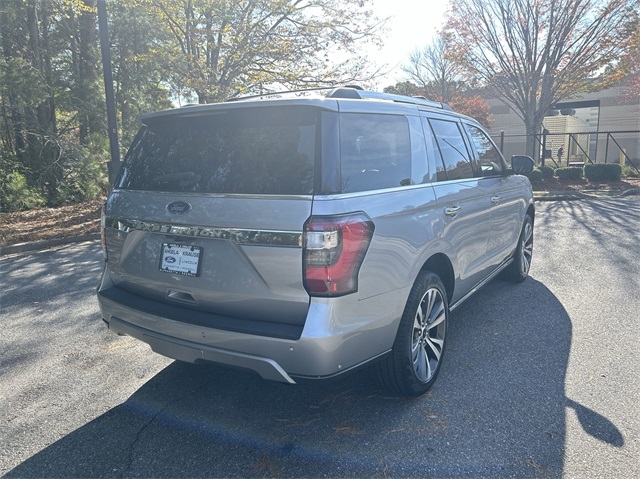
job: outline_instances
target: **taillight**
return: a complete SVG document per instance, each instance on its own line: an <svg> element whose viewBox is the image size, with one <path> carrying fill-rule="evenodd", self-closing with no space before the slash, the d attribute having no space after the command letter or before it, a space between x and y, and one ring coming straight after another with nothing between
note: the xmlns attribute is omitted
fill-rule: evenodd
<svg viewBox="0 0 640 479"><path fill-rule="evenodd" d="M104 206L103 206L101 214L101 218L100 227L103 252L105 263L108 259L106 240L106 230L105 232L106 224L105 210Z"/></svg>
<svg viewBox="0 0 640 479"><path fill-rule="evenodd" d="M324 296L331 297L340 296L356 292L358 288L358 274L373 235L374 226L370 219L363 212L345 215L335 216L312 216L306 221L303 242L303 262L304 284L306 290L310 296Z"/></svg>

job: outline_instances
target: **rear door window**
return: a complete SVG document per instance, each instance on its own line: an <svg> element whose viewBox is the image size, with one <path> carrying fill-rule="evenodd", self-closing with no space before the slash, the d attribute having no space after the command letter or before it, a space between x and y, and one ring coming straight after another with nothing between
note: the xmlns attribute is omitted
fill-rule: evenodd
<svg viewBox="0 0 640 479"><path fill-rule="evenodd" d="M342 187L342 192L353 192L405 186L411 184L411 147L408 121L404 116L377 114L360 114L342 113L340 117L340 143Z"/></svg>
<svg viewBox="0 0 640 479"><path fill-rule="evenodd" d="M193 115L174 115L149 119L149 123L135 140L125 160L117 185L124 189L174 192L304 195L313 194L314 168L319 113L316 109L301 107L263 107L215 111Z"/></svg>

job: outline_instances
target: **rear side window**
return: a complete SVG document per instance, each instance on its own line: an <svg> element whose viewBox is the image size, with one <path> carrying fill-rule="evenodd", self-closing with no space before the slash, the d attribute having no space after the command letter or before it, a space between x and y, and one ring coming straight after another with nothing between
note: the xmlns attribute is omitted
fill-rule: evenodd
<svg viewBox="0 0 640 479"><path fill-rule="evenodd" d="M301 107L277 108L264 107L217 111L196 116L176 116L152 119L134 141L126 158L117 185L123 189L178 192L305 195L313 193L313 176L319 113L316 109Z"/></svg>
<svg viewBox="0 0 640 479"><path fill-rule="evenodd" d="M403 186L411 184L411 152L408 120L404 116L377 114L358 114L342 113L340 117L340 143L342 188L343 192L354 192Z"/></svg>
<svg viewBox="0 0 640 479"><path fill-rule="evenodd" d="M466 179L474 177L471 161L460 129L458 123L444 120L430 119L431 124L441 153L444 169L448 180ZM438 179L443 179L439 173Z"/></svg>

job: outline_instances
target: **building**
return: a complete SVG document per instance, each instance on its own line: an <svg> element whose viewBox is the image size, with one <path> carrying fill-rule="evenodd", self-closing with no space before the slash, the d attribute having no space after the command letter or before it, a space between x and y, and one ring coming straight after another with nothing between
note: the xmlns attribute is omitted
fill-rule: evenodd
<svg viewBox="0 0 640 479"><path fill-rule="evenodd" d="M633 162L640 166L640 96L634 103L624 99L620 87L613 87L601 91L582 94L554 105L544 121L544 126L549 133L546 138L545 147L548 156L557 163L557 150L564 144L563 163L570 162ZM507 157L516 154L523 154L526 137L523 122L513 110L496 98L484 98L489 103L494 121L489 132L496 142L500 142L502 131L504 135L503 152ZM542 140L540 135L538 142L542 153Z"/></svg>

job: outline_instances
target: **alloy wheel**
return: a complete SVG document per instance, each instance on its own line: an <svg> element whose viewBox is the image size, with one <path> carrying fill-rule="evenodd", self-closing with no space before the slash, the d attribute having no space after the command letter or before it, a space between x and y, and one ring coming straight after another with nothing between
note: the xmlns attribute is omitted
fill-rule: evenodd
<svg viewBox="0 0 640 479"><path fill-rule="evenodd" d="M418 379L423 382L428 382L437 371L443 349L446 330L446 315L445 302L441 292L435 288L429 288L423 296L416 311L413 329L412 348L412 358L414 370Z"/></svg>
<svg viewBox="0 0 640 479"><path fill-rule="evenodd" d="M521 257L521 270L524 275L527 275L529 271L531 263L533 250L533 227L531 222L527 221L524 226L521 249L522 252Z"/></svg>

